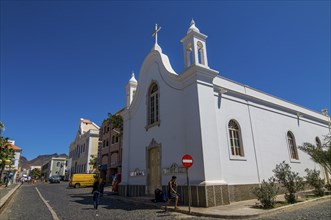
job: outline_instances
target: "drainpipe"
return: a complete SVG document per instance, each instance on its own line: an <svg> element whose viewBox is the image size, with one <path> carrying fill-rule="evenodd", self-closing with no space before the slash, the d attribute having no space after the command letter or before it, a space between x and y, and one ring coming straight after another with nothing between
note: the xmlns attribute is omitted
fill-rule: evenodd
<svg viewBox="0 0 331 220"><path fill-rule="evenodd" d="M251 113L249 103L247 99L246 101L248 109L250 123L251 131L252 138L254 151L255 159L256 164L257 174L259 184L259 186L261 182L260 178L259 167L257 157L256 148L254 135L252 123ZM244 86L245 92L246 96L247 95L246 88L246 86Z"/></svg>

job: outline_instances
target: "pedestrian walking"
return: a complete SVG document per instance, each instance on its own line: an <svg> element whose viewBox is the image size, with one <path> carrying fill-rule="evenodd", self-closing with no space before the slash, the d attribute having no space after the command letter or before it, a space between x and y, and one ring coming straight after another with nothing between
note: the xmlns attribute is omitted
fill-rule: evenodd
<svg viewBox="0 0 331 220"><path fill-rule="evenodd" d="M8 186L9 178L7 174L6 174L4 178L5 187L7 187Z"/></svg>
<svg viewBox="0 0 331 220"><path fill-rule="evenodd" d="M169 181L168 186L168 193L167 191L168 196L165 206L165 211L167 211L167 207L169 204L171 200L171 199L175 199L175 204L174 206L175 210L178 210L178 205L177 207L179 197L176 190L177 185L176 180L176 176L172 176L172 179Z"/></svg>
<svg viewBox="0 0 331 220"><path fill-rule="evenodd" d="M105 180L104 178L100 178L100 197L103 197L104 192Z"/></svg>
<svg viewBox="0 0 331 220"><path fill-rule="evenodd" d="M116 182L117 182L116 175L117 174L113 173L112 178L112 191L115 192Z"/></svg>
<svg viewBox="0 0 331 220"><path fill-rule="evenodd" d="M98 209L99 202L100 190L100 182L98 178L97 178L95 182L94 183L92 191L93 197L93 204L95 209Z"/></svg>

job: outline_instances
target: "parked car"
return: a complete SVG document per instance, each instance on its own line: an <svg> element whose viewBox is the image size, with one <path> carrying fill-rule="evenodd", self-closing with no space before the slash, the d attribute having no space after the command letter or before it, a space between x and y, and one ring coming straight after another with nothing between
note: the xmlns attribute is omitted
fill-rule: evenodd
<svg viewBox="0 0 331 220"><path fill-rule="evenodd" d="M53 175L55 176L51 176L49 179L49 182L52 183L60 183L61 177L57 175Z"/></svg>
<svg viewBox="0 0 331 220"><path fill-rule="evenodd" d="M94 179L95 174L88 174L84 173L86 174L72 174L69 184L70 187L76 187L74 188L84 187L93 186L93 185L95 181L95 177Z"/></svg>
<svg viewBox="0 0 331 220"><path fill-rule="evenodd" d="M21 180L23 182L27 182L28 180L28 176L25 174L23 174Z"/></svg>

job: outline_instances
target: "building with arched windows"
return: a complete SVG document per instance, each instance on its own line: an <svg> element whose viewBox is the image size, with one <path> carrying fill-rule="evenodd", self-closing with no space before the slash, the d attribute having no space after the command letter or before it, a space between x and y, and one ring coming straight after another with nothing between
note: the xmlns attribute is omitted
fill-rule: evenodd
<svg viewBox="0 0 331 220"><path fill-rule="evenodd" d="M153 194L156 188L165 188L172 175L177 175L178 191L181 195L181 200L187 204L187 198L186 171L181 161L183 155L190 154L193 158L193 166L189 169L189 173L193 206L209 207L252 198L251 188L272 176L274 167L283 161L290 164L291 168L304 177L306 168L321 168L311 160L308 155L297 149L304 142L314 143L321 140L329 131L329 116L321 114L225 78L219 75L219 72L210 68L208 63L206 42L207 36L201 33L192 21L187 33L181 41L184 49L184 64L185 68L182 73L176 73L172 68L169 60L156 41L154 46L143 62L139 75L139 79L133 84L129 82L127 89L127 105L125 110L121 112L124 121L122 167L122 180L119 193L124 196L142 196L148 194Z"/></svg>
<svg viewBox="0 0 331 220"><path fill-rule="evenodd" d="M91 159L98 156L99 131L100 127L93 122L87 119L80 118L79 123L78 130L75 136L74 141L70 144L69 148L68 171L68 178L71 178L71 175L77 173L89 173L94 172L93 166L89 164Z"/></svg>

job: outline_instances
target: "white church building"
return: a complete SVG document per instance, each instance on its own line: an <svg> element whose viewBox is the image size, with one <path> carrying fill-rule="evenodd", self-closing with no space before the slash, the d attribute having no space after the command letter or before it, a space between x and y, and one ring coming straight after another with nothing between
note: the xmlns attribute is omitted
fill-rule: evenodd
<svg viewBox="0 0 331 220"><path fill-rule="evenodd" d="M165 188L172 175L177 175L178 191L181 195L182 202L187 203L187 196L186 173L181 161L183 155L190 154L193 158L193 165L189 170L192 206L209 207L252 198L251 188L272 176L274 167L283 161L289 164L293 171L299 172L301 176L305 176L304 169L309 168L322 169L310 159L308 155L297 148L305 142L316 143L323 142L323 136L330 132L330 117L225 78L219 75L218 71L211 69L208 62L206 42L207 35L200 33L193 20L186 34L181 41L183 45L185 69L182 73L176 73L172 68L169 60L157 42L157 29L155 33L155 44L145 59L140 70L138 83L133 74L126 88L127 102L126 108L121 114L124 121L122 171L122 180L118 193L123 196L141 196L154 193L155 188ZM323 178L326 174L322 172Z"/></svg>

